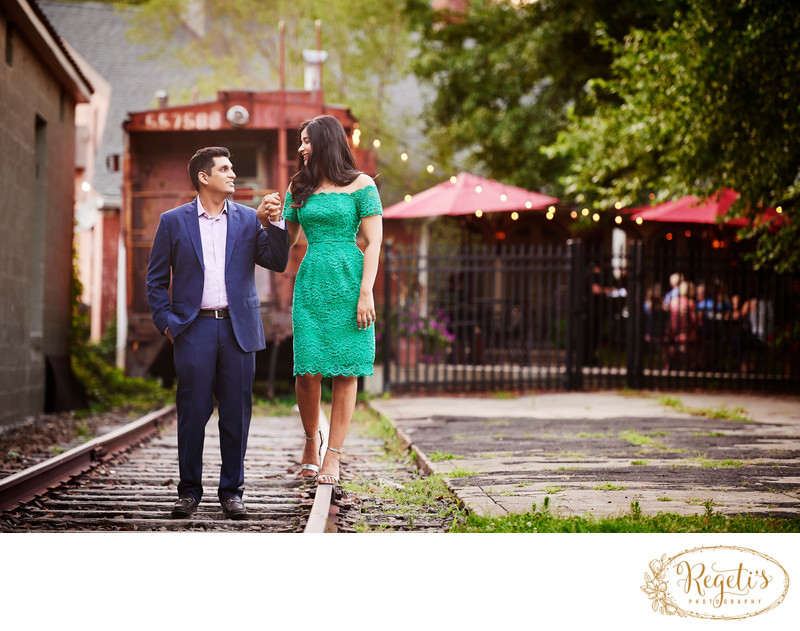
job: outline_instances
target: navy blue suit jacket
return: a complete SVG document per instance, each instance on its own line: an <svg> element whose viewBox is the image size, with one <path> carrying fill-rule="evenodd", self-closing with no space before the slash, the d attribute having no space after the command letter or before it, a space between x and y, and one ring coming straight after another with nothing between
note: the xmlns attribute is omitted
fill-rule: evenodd
<svg viewBox="0 0 800 631"><path fill-rule="evenodd" d="M194 321L200 309L204 283L204 263L196 198L189 203L166 212L161 215L150 256L146 280L147 294L153 321L162 334L168 326L173 336L177 337ZM271 224L268 231L263 229L254 209L227 200L228 211L225 276L232 326L241 349L248 352L264 349L266 345L255 281L255 264L282 273L288 265L289 245L288 232ZM170 281L173 289L170 297Z"/></svg>

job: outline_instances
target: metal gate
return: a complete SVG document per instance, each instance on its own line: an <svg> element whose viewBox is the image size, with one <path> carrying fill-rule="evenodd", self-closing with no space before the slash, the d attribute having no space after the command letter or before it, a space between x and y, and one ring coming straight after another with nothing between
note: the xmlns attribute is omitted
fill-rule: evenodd
<svg viewBox="0 0 800 631"><path fill-rule="evenodd" d="M376 361L383 363L384 392L464 392L638 388L706 388L793 391L800 389L798 354L800 343L800 278L755 272L722 255L696 253L683 257L664 251L647 252L640 241L621 252L592 251L577 239L562 246L545 245L463 247L440 247L421 255L416 249L386 246L384 265L384 311Z"/></svg>

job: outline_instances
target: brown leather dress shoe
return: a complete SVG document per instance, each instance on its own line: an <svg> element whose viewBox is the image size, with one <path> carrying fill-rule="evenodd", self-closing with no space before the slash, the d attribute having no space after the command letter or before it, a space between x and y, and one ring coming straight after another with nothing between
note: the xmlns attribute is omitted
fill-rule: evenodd
<svg viewBox="0 0 800 631"><path fill-rule="evenodd" d="M221 501L224 514L231 519L243 519L247 518L247 511L243 502L240 498L234 497Z"/></svg>
<svg viewBox="0 0 800 631"><path fill-rule="evenodd" d="M172 518L188 518L196 511L198 504L197 500L190 496L186 496L179 499L172 508Z"/></svg>

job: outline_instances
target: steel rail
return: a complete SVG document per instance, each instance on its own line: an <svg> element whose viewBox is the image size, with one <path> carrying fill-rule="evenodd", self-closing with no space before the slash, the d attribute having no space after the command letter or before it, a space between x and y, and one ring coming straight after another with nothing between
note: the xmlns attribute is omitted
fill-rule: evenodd
<svg viewBox="0 0 800 631"><path fill-rule="evenodd" d="M151 413L117 430L93 439L82 445L0 480L0 512L7 512L42 495L48 491L98 466L109 459L128 450L134 445L160 431L175 410L174 404ZM317 485L309 517L303 532L308 534L337 532L338 507L334 503L335 496L333 484ZM319 425L323 433L322 453L324 457L328 442L330 427L324 412L320 409Z"/></svg>
<svg viewBox="0 0 800 631"><path fill-rule="evenodd" d="M0 480L0 512L8 511L83 473L90 470L109 458L125 451L138 442L160 431L168 417L174 413L176 405L172 404L149 414L121 428L87 442L50 459Z"/></svg>
<svg viewBox="0 0 800 631"><path fill-rule="evenodd" d="M333 484L317 484L316 490L310 515L303 534L313 534L337 532L337 523L338 509L334 503ZM320 407L319 418L319 426L323 431L322 458L324 458L327 448L330 429L328 420Z"/></svg>

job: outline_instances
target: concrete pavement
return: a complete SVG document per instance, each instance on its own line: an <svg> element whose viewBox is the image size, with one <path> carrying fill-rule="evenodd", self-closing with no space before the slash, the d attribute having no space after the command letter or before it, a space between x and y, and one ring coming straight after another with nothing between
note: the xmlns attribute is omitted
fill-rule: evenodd
<svg viewBox="0 0 800 631"><path fill-rule="evenodd" d="M375 398L369 404L392 421L401 437L417 452L421 468L444 475L451 489L470 511L490 515L530 511L534 502L540 509L546 496L550 496L550 509L564 515L608 516L630 512L632 502L637 500L643 513L703 514L710 503L716 513L800 516L800 397L725 393L643 393L599 392L543 394L506 398L464 396ZM681 406L665 405L664 396Z"/></svg>

